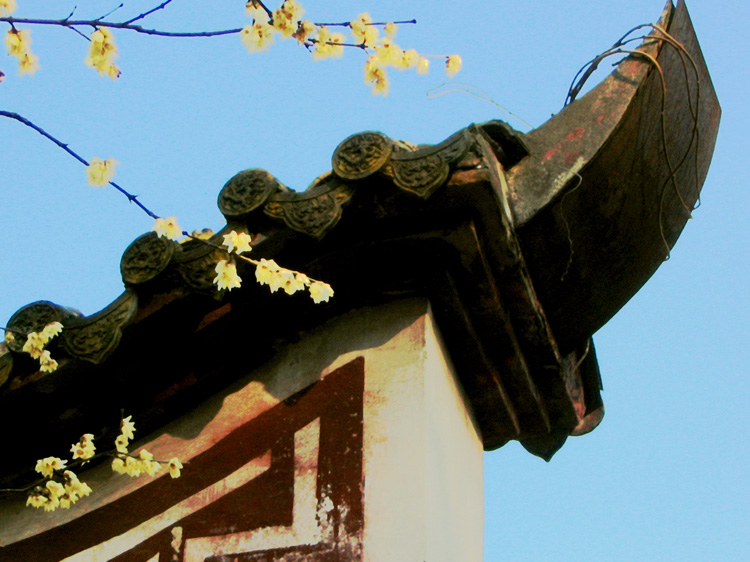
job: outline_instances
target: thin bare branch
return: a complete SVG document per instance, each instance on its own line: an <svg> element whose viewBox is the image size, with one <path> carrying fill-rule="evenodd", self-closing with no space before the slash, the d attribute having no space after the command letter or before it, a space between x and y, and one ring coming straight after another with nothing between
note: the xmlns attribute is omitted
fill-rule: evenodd
<svg viewBox="0 0 750 562"><path fill-rule="evenodd" d="M140 14L134 18L124 23L133 23L142 19L150 15L155 12L164 8L173 1L171 0L166 0L161 4L150 10Z"/></svg>
<svg viewBox="0 0 750 562"><path fill-rule="evenodd" d="M173 32L147 28L127 22L109 22L102 19L85 20L55 19L22 18L4 17L0 17L0 21L11 24L48 25L73 28L76 27L105 27L128 30L143 34L155 36L187 38L185 37L210 37L235 34L240 32L242 28L195 32Z"/></svg>
<svg viewBox="0 0 750 562"><path fill-rule="evenodd" d="M77 5L75 5L70 13L65 19L68 20L72 17L77 9Z"/></svg>
<svg viewBox="0 0 750 562"><path fill-rule="evenodd" d="M120 3L118 6L108 12L104 15L96 19L100 20L103 20L118 10L123 7L124 3Z"/></svg>
<svg viewBox="0 0 750 562"><path fill-rule="evenodd" d="M418 20L414 19L409 20L403 20L388 22L371 22L364 25L371 26L384 26L390 23L399 25L404 24L416 24ZM334 27L351 27L351 22L323 23L315 22L315 25L321 26Z"/></svg>
<svg viewBox="0 0 750 562"><path fill-rule="evenodd" d="M82 32L78 29L74 27L69 27L70 30L77 34L85 39L90 42L91 40L89 36Z"/></svg>

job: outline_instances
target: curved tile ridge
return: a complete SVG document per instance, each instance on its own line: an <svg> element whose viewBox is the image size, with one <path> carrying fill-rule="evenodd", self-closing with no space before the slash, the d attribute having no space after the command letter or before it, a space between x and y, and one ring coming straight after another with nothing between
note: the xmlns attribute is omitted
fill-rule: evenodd
<svg viewBox="0 0 750 562"><path fill-rule="evenodd" d="M258 240L279 239L280 249L295 241L289 234L300 234L319 241L336 226L358 189L366 189L377 182L377 189L394 188L399 196L427 200L446 183L454 170L475 168L480 165L482 155L477 143L477 136L483 137L492 147L499 161L508 169L528 153L519 134L502 121L493 121L479 125L471 125L436 145L415 145L409 142L391 139L383 133L368 131L352 135L339 144L332 157L332 171L319 177L303 192L296 192L285 186L266 170L250 169L239 172L224 185L218 196L218 206L228 225L209 239L218 245L221 233L233 228L252 231ZM120 268L126 291L108 307L90 316L83 316L80 312L46 301L39 301L23 307L12 316L7 325L9 329L21 334L40 330L49 322L60 321L64 326L61 338L51 341L49 348L62 367L71 359L100 365L117 347L124 328L135 321L139 310L139 299L159 293L187 294L196 293L209 294L220 300L224 296L213 284L215 263L224 256L222 251L194 240L177 243L150 232L135 239L124 252ZM23 384L17 376L24 372L27 377L39 366L21 351L26 338L21 335L8 343L4 353L0 349L0 389L6 391ZM45 374L36 372L34 381Z"/></svg>

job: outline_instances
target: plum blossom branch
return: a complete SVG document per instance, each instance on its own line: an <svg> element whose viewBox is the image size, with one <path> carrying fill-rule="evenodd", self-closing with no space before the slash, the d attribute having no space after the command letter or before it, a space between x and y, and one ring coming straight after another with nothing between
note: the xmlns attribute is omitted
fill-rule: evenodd
<svg viewBox="0 0 750 562"><path fill-rule="evenodd" d="M120 420L120 433L115 440L115 447L107 451L96 453L93 434L84 434L79 441L71 446L72 462L56 457L47 457L38 460L34 470L43 476L24 488L10 488L0 489L0 493L28 493L26 505L50 511L60 508L67 509L81 498L92 494L92 489L85 483L80 481L75 473L71 470L101 457L113 458L111 467L114 472L135 477L145 474L153 477L161 469L161 465L167 465L171 478L178 478L184 466L176 456L167 461L157 460L146 448L141 448L137 456L129 452L128 447L134 437L135 425L131 415Z"/></svg>
<svg viewBox="0 0 750 562"><path fill-rule="evenodd" d="M362 13L349 22L335 22L317 23L302 18L305 11L297 0L282 0L278 9L272 11L260 0L249 0L246 4L246 15L252 17L252 24L239 28L194 32L168 31L143 27L139 22L170 4L172 0L166 0L153 8L125 21L108 21L108 17L123 5L105 15L94 19L72 19L73 12L63 19L20 18L9 15L17 9L15 0L0 0L0 22L7 22L12 27L5 38L10 54L19 58L19 74L32 74L39 69L38 57L30 51L30 29L17 30L16 24L59 26L73 30L80 35L84 35L79 28L92 27L90 51L85 63L104 76L116 79L122 74L114 61L118 54L112 29L122 29L144 34L166 37L209 37L238 34L250 53L266 51L278 35L283 39L294 38L311 53L314 61L342 57L345 47L359 49L369 54L364 70L365 83L372 86L373 95L387 95L390 86L386 70L391 67L401 70L415 68L419 74L427 74L429 67L429 58L436 57L444 59L446 74L451 78L461 69L462 61L458 55L421 55L414 49L405 50L396 45L394 38L399 24L416 24L416 19L384 22L374 22L368 13ZM343 33L329 31L331 27L349 27L353 41L347 41ZM379 34L382 27L385 35Z"/></svg>
<svg viewBox="0 0 750 562"><path fill-rule="evenodd" d="M232 28L219 30L182 32L145 28L134 23L143 19L155 12L165 7L173 0L168 0L160 5L129 20L121 22L107 21L106 18L112 13L93 19L83 19L75 20L71 19L72 13L67 17L62 19L34 18L21 18L9 16L0 17L0 22L5 22L11 25L19 24L56 26L69 28L84 27L91 27L95 28L104 27L133 31L137 33L156 36L181 38L202 37L213 37L240 33L243 28ZM366 25L379 26L384 26L389 23L400 24L417 24L417 19L389 22L371 22ZM316 26L341 27L351 27L351 22L321 23L314 22ZM271 16L273 12L259 2L263 9Z"/></svg>
<svg viewBox="0 0 750 562"><path fill-rule="evenodd" d="M91 185L102 186L108 183L117 189L155 221L153 230L159 235L174 240L186 236L202 244L229 254L234 251L239 258L256 266L256 278L259 283L268 285L272 292L282 288L289 294L307 288L316 303L326 301L333 295L333 291L328 284L309 278L301 273L280 267L272 260L255 260L238 254L251 251L250 237L245 233L238 234L234 231L224 237L222 246L181 229L175 217L162 218L144 205L133 195L111 180L116 162L112 158L103 161L95 157L89 162L64 143L29 120L16 113L0 110L0 116L13 119L36 131L87 167L87 176ZM214 282L220 290L240 287L241 280L237 274L235 265L228 260L220 260L216 269L217 275ZM35 358L39 358L44 370L55 370L58 364L49 357L49 352L43 349L47 339L27 351ZM12 331L7 330L6 334L12 335Z"/></svg>
<svg viewBox="0 0 750 562"><path fill-rule="evenodd" d="M64 143L37 125L17 113L0 110L0 116L9 118L17 121L34 130L55 144L81 163L88 167L90 164L87 160L71 149L68 144ZM123 194L130 202L135 204L148 215L155 219L159 217L138 200L138 196L132 194L113 181L107 182Z"/></svg>

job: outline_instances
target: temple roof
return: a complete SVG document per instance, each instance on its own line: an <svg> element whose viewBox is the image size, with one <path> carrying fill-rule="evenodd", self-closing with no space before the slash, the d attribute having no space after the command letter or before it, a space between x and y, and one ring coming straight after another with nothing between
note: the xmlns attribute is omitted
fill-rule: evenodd
<svg viewBox="0 0 750 562"><path fill-rule="evenodd" d="M90 431L92 424L114 433L112 407L136 414L143 429L157 428L270 358L279 346L349 310L412 296L428 298L453 365L472 405L487 450L516 438L532 452L548 459L569 436L588 432L602 420L601 382L591 336L641 287L667 255L680 233L699 194L713 150L720 110L684 5L673 10L669 3L661 22L696 61L696 72L690 71L680 51L659 40L647 40L640 50L659 62L670 96L662 113L660 75L645 56L628 56L608 79L534 131L523 135L499 120L467 126L438 145L416 145L371 130L346 138L333 153L332 169L299 193L288 189L264 169L239 171L220 191L217 202L227 225L210 239L217 243L231 230L253 233L253 258L266 258L331 284L337 293L329 303L315 304L306 296L273 293L253 282L254 267L238 262L242 288L219 292L213 283L216 263L227 254L193 239L179 244L149 232L136 239L123 253L121 271L125 291L106 308L91 316L42 300L18 310L7 327L26 334L58 320L65 328L49 347L61 366L53 373L38 372L38 364L22 351L23 337L0 348L0 421L22 427L5 445L20 452L6 469L17 475L38 451L58 448L62 437Z"/></svg>

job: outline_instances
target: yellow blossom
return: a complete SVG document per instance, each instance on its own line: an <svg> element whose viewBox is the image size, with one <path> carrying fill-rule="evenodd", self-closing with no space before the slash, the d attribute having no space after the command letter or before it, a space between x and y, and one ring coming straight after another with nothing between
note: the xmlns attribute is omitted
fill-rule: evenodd
<svg viewBox="0 0 750 562"><path fill-rule="evenodd" d="M14 334L10 331L6 331L5 333L4 340L6 344L11 344L11 343L15 342L16 339Z"/></svg>
<svg viewBox="0 0 750 562"><path fill-rule="evenodd" d="M236 265L226 260L220 260L217 264L215 270L217 274L213 281L217 286L219 290L225 289L229 290L241 287L241 279L237 273Z"/></svg>
<svg viewBox="0 0 750 562"><path fill-rule="evenodd" d="M222 238L224 238L223 245L227 248L230 253L234 251L235 253L240 254L252 251L251 243L252 239L251 236L244 232L238 233L233 230Z"/></svg>
<svg viewBox="0 0 750 562"><path fill-rule="evenodd" d="M85 460L89 459L95 455L95 446L93 440L94 438L92 434L86 434L81 437L78 443L71 446L71 452L74 460L78 458Z"/></svg>
<svg viewBox="0 0 750 562"><path fill-rule="evenodd" d="M312 53L313 60L317 61L336 56L339 56L334 54L334 46L329 44L332 40L333 35L341 35L339 34L331 34L329 30L326 26L320 26L318 29L318 33L314 39L315 43L315 49ZM337 49L344 49L341 47L337 47Z"/></svg>
<svg viewBox="0 0 750 562"><path fill-rule="evenodd" d="M14 12L17 8L16 0L0 0L0 15L8 15Z"/></svg>
<svg viewBox="0 0 750 562"><path fill-rule="evenodd" d="M180 462L178 458L174 457L170 459L168 464L170 476L173 478L176 478L180 477L180 472L183 467L182 463Z"/></svg>
<svg viewBox="0 0 750 562"><path fill-rule="evenodd" d="M150 462L142 461L142 469L146 474L150 476L154 476L156 472L161 469L159 462L155 461L148 461Z"/></svg>
<svg viewBox="0 0 750 562"><path fill-rule="evenodd" d="M374 47L380 31L375 26L369 25L372 21L371 16L366 12L358 15L356 19L350 22L350 27L352 31L352 34L357 41L363 44L367 47Z"/></svg>
<svg viewBox="0 0 750 562"><path fill-rule="evenodd" d="M303 280L308 278L304 277L297 278L295 272L278 266L273 260L262 260L256 267L256 279L259 283L268 285L271 292L275 292L280 289L284 289L289 295L299 290L304 289L305 284Z"/></svg>
<svg viewBox="0 0 750 562"><path fill-rule="evenodd" d="M39 493L31 493L27 498L26 505L30 505L36 508L43 507L46 502L48 501L47 497Z"/></svg>
<svg viewBox="0 0 750 562"><path fill-rule="evenodd" d="M113 79L118 78L121 74L119 69L113 62L118 55L118 50L115 44L112 32L106 27L101 27L93 32L90 38L90 44L89 53L85 59L86 65L97 70L100 75L106 75Z"/></svg>
<svg viewBox="0 0 750 562"><path fill-rule="evenodd" d="M56 360L52 359L49 351L44 349L49 340L57 335L62 329L62 325L58 322L49 323L41 332L32 332L28 334L22 350L27 353L33 358L39 360L40 364L40 370L43 372L53 372L58 368L58 364Z"/></svg>
<svg viewBox="0 0 750 562"><path fill-rule="evenodd" d="M270 283L280 269L274 260L261 259L259 264L256 267L256 279L258 283L263 284L270 284Z"/></svg>
<svg viewBox="0 0 750 562"><path fill-rule="evenodd" d="M31 53L30 46L32 42L29 29L17 30L11 28L7 33L5 37L5 44L8 51L9 55L16 57L19 61L19 75L30 74L34 74L39 68L38 57Z"/></svg>
<svg viewBox="0 0 750 562"><path fill-rule="evenodd" d="M300 19L304 11L296 0L285 0L279 9L273 12L273 27L282 34L282 38L288 38L293 36L297 30Z"/></svg>
<svg viewBox="0 0 750 562"><path fill-rule="evenodd" d="M47 341L58 335L63 330L63 326L60 322L54 321L56 322L49 323L45 326L41 333L41 335L47 339Z"/></svg>
<svg viewBox="0 0 750 562"><path fill-rule="evenodd" d="M273 37L274 29L269 23L268 15L261 9L253 11L254 24L243 27L240 33L241 40L250 53L260 52L266 50L274 41Z"/></svg>
<svg viewBox="0 0 750 562"><path fill-rule="evenodd" d="M175 216L172 216L167 218L157 218L154 223L152 230L160 237L165 237L171 240L177 240L182 236L183 232L182 228L180 227Z"/></svg>
<svg viewBox="0 0 750 562"><path fill-rule="evenodd" d="M143 466L140 460L136 459L132 457L128 456L125 460L125 473L132 477L136 477L140 475L142 471Z"/></svg>
<svg viewBox="0 0 750 562"><path fill-rule="evenodd" d="M461 70L462 66L462 58L458 55L452 55L447 58L445 71L448 77L452 78Z"/></svg>
<svg viewBox="0 0 750 562"><path fill-rule="evenodd" d="M65 483L65 489L66 493L76 498L88 496L92 491L90 487L85 483L81 482L78 478L76 474L71 471L64 471Z"/></svg>
<svg viewBox="0 0 750 562"><path fill-rule="evenodd" d="M95 156L92 159L86 168L87 184L97 187L102 187L107 185L115 175L115 165L119 165L119 162L111 158L104 160L102 160Z"/></svg>
<svg viewBox="0 0 750 562"><path fill-rule="evenodd" d="M53 499L47 499L46 503L44 503L43 508L45 511L50 512L55 510L60 505L59 500L60 499L55 498Z"/></svg>
<svg viewBox="0 0 750 562"><path fill-rule="evenodd" d="M366 24L372 21L370 14L366 12L358 15L356 19L351 21L349 25L352 31L352 35L360 42L364 41L363 40L366 27Z"/></svg>
<svg viewBox="0 0 750 562"><path fill-rule="evenodd" d="M58 498L64 494L65 494L65 490L63 486L59 483L53 480L47 481L45 486L49 492L51 500L52 499Z"/></svg>
<svg viewBox="0 0 750 562"><path fill-rule="evenodd" d="M139 453L140 470L144 472L150 476L154 476L156 472L161 469L160 465L157 461L153 461L153 454L146 450L147 449L142 449Z"/></svg>
<svg viewBox="0 0 750 562"><path fill-rule="evenodd" d="M113 80L115 80L120 77L122 73L121 74L120 68L113 64L110 64L110 65L106 67L106 70L104 74L108 76Z"/></svg>
<svg viewBox="0 0 750 562"><path fill-rule="evenodd" d="M69 509L72 504L78 500L78 496L76 494L67 492L59 498L59 506L64 509Z"/></svg>
<svg viewBox="0 0 750 562"><path fill-rule="evenodd" d="M326 302L333 296L334 292L331 286L325 283L319 281L315 281L310 285L309 290L311 297L315 303Z"/></svg>
<svg viewBox="0 0 750 562"><path fill-rule="evenodd" d="M282 288L289 295L293 294L299 290L303 290L306 286L297 279L294 272L285 269L280 271L277 277L278 288ZM271 291L275 292L274 286L277 284L271 285Z"/></svg>
<svg viewBox="0 0 750 562"><path fill-rule="evenodd" d="M297 0L285 0L281 7L281 9L287 13L290 18L296 21L300 20L305 11Z"/></svg>
<svg viewBox="0 0 750 562"><path fill-rule="evenodd" d="M372 85L373 87L372 91L373 95L387 95L389 88L389 83L387 74L385 69L382 65L378 55L371 55L365 63L364 74L365 83Z"/></svg>
<svg viewBox="0 0 750 562"><path fill-rule="evenodd" d="M16 30L12 28L5 34L5 44L9 55L19 58L30 52L30 46L32 43L30 36L31 30L28 29Z"/></svg>
<svg viewBox="0 0 750 562"><path fill-rule="evenodd" d="M281 34L282 39L291 38L297 29L297 23L284 16L284 13L280 10L276 10L273 15L273 28Z"/></svg>
<svg viewBox="0 0 750 562"><path fill-rule="evenodd" d="M37 359L41 356L44 351L44 347L48 340L40 333L32 332L27 335L22 351L28 353L32 358Z"/></svg>
<svg viewBox="0 0 750 562"><path fill-rule="evenodd" d="M342 57L344 53L344 47L341 45L345 42L346 38L343 34L337 32L330 34L328 47L330 48L330 52L329 57L337 59Z"/></svg>
<svg viewBox="0 0 750 562"><path fill-rule="evenodd" d="M291 277L285 278L285 282L283 287L286 293L291 295L298 291L305 289L305 282L301 281L298 275L292 275Z"/></svg>
<svg viewBox="0 0 750 562"><path fill-rule="evenodd" d="M387 74L384 69L379 69L377 78L373 86L372 93L374 95L379 95L386 96L389 91L389 80Z"/></svg>
<svg viewBox="0 0 750 562"><path fill-rule="evenodd" d="M274 293L278 290L283 287L285 283L287 278L285 275L288 271L284 269L280 269L278 272L274 272L267 284L271 292Z"/></svg>
<svg viewBox="0 0 750 562"><path fill-rule="evenodd" d="M48 458L39 459L35 467L35 471L47 478L51 478L56 470L62 470L68 462L56 457L46 457Z"/></svg>
<svg viewBox="0 0 750 562"><path fill-rule="evenodd" d="M302 20L299 24L297 29L293 36L301 43L306 43L310 37L315 31L316 27L314 23L308 20Z"/></svg>
<svg viewBox="0 0 750 562"><path fill-rule="evenodd" d="M418 66L420 59L420 57L417 51L413 49L409 49L402 52L402 64L407 68L412 68Z"/></svg>
<svg viewBox="0 0 750 562"><path fill-rule="evenodd" d="M395 35L397 31L398 26L392 22L387 22L384 28L385 33L389 38L393 38Z"/></svg>
<svg viewBox="0 0 750 562"><path fill-rule="evenodd" d="M61 506L60 499L66 497L66 493L64 487L59 483L52 480L46 481L44 493L46 501L41 504L45 511L52 511ZM69 508L69 503L67 503L67 497L66 502Z"/></svg>
<svg viewBox="0 0 750 562"><path fill-rule="evenodd" d="M39 60L37 56L31 53L25 53L19 60L19 75L23 75L27 74L32 75L41 67L38 62Z"/></svg>
<svg viewBox="0 0 750 562"><path fill-rule="evenodd" d="M381 42L382 43L374 48L382 67L393 66L397 66L403 59L403 50L398 47L391 39L386 39Z"/></svg>
<svg viewBox="0 0 750 562"><path fill-rule="evenodd" d="M89 495L92 493L92 489L86 483L78 481L76 484L76 492L80 497L84 497Z"/></svg>
<svg viewBox="0 0 750 562"><path fill-rule="evenodd" d="M111 466L112 470L117 473L121 474L125 474L125 463L122 456L118 456L113 459Z"/></svg>
<svg viewBox="0 0 750 562"><path fill-rule="evenodd" d="M115 446L117 451L124 454L128 453L128 448L129 440L127 436L120 434L115 440Z"/></svg>
<svg viewBox="0 0 750 562"><path fill-rule="evenodd" d="M134 422L131 421L132 415L127 417L126 417L121 420L121 434L129 440L133 440L134 436L135 427Z"/></svg>
<svg viewBox="0 0 750 562"><path fill-rule="evenodd" d="M50 352L48 350L44 350L39 357L40 367L41 372L54 372L59 366L56 360L51 358Z"/></svg>
<svg viewBox="0 0 750 562"><path fill-rule="evenodd" d="M369 84L377 79L376 73L380 68L380 61L377 55L370 55L366 61L364 67L364 77L365 83Z"/></svg>

